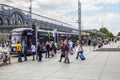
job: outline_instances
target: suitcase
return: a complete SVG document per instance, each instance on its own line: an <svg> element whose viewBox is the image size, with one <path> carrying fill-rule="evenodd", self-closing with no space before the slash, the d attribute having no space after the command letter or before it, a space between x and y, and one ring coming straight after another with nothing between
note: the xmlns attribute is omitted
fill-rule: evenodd
<svg viewBox="0 0 120 80"><path fill-rule="evenodd" d="M80 53L80 58L81 60L85 60L85 58L83 54L84 53Z"/></svg>

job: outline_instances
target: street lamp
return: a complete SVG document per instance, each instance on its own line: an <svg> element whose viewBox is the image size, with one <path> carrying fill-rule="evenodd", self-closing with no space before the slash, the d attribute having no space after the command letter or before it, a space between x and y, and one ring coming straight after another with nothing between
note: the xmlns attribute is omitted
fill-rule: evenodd
<svg viewBox="0 0 120 80"><path fill-rule="evenodd" d="M30 17L30 21L29 24L31 28L32 26L32 0L30 0L30 5L29 9Z"/></svg>
<svg viewBox="0 0 120 80"><path fill-rule="evenodd" d="M81 39L81 4L80 0L78 0L78 35L80 41Z"/></svg>

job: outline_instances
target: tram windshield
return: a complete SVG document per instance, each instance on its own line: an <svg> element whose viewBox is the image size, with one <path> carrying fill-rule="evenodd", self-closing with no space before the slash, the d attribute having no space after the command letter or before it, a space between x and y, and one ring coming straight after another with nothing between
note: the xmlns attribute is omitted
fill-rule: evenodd
<svg viewBox="0 0 120 80"><path fill-rule="evenodd" d="M21 32L13 32L12 35L11 40L12 44L16 44L18 41L21 42L21 36L22 38Z"/></svg>

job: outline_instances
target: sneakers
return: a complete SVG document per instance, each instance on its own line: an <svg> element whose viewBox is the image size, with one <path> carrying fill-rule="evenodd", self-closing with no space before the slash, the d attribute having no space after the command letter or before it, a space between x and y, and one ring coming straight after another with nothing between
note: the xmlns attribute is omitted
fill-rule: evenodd
<svg viewBox="0 0 120 80"><path fill-rule="evenodd" d="M78 59L77 56L76 59Z"/></svg>
<svg viewBox="0 0 120 80"><path fill-rule="evenodd" d="M68 63L69 64L71 62L67 61L69 62L64 61L64 63Z"/></svg>
<svg viewBox="0 0 120 80"><path fill-rule="evenodd" d="M61 60L58 61L61 62Z"/></svg>

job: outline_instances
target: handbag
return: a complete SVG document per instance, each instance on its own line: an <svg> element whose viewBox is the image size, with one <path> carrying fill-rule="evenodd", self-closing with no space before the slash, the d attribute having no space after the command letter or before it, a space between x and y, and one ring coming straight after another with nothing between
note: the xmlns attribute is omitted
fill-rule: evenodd
<svg viewBox="0 0 120 80"><path fill-rule="evenodd" d="M65 53L63 51L61 55L63 57L65 57Z"/></svg>

